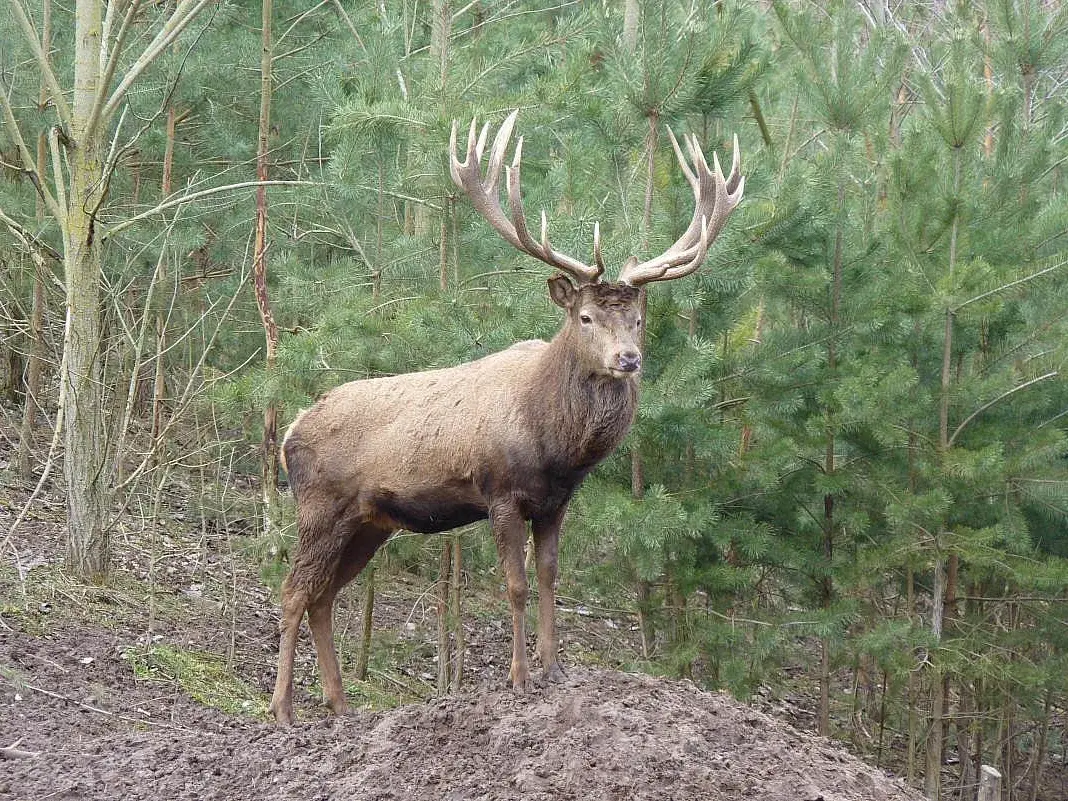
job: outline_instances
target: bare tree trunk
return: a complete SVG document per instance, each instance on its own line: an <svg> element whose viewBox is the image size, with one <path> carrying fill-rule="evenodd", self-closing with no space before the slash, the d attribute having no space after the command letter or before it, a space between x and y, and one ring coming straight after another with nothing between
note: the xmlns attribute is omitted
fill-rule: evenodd
<svg viewBox="0 0 1068 801"><path fill-rule="evenodd" d="M361 681L366 680L373 627L373 615L375 599L375 581L376 565L373 559L362 572L362 577L364 585L364 601L361 620L361 639L355 667L356 678Z"/></svg>
<svg viewBox="0 0 1068 801"><path fill-rule="evenodd" d="M827 348L827 370L831 380L835 379L838 366L837 329L840 319L843 259L843 221L839 219L835 236L832 270L832 286L830 316L832 332ZM834 495L826 494L823 499L824 511L822 539L822 553L824 568L829 573L820 580L821 607L827 613L833 601L833 577L829 574L833 563L835 530ZM827 637L821 637L820 690L818 721L818 733L828 737L830 733L829 707L830 703L830 644ZM836 471L836 437L834 409L829 406L825 411L826 421L826 437L823 469L826 476L831 477ZM844 207L845 185L841 180L838 187L837 206L840 216Z"/></svg>
<svg viewBox="0 0 1068 801"><path fill-rule="evenodd" d="M450 56L449 42L452 30L453 16L451 0L432 0L431 11L431 36L429 49L430 69L436 71L439 79L440 95L443 102ZM426 236L431 234L433 230L432 208L424 203L411 204L413 233L417 236Z"/></svg>
<svg viewBox="0 0 1068 801"><path fill-rule="evenodd" d="M926 746L925 781L925 792L930 801L939 801L941 793L941 769L943 754L944 725L943 721L945 697L941 659L936 652L938 645L941 641L944 610L945 564L942 554L937 554L935 560L932 593L933 606L931 627L934 640L936 644L929 657L931 665L929 670L931 695L930 723Z"/></svg>
<svg viewBox="0 0 1068 801"><path fill-rule="evenodd" d="M376 223L375 254L375 260L372 270L372 300L379 301L381 294L382 267L383 253L383 231L385 208L385 187L384 160L379 157L377 168L377 200Z"/></svg>
<svg viewBox="0 0 1068 801"><path fill-rule="evenodd" d="M906 763L906 780L910 786L914 786L916 778L916 759L918 738L917 731L917 725L918 681L915 670L909 670L907 686L907 734ZM909 566L906 570L906 606L911 620L915 608L915 582L913 569Z"/></svg>
<svg viewBox="0 0 1068 801"><path fill-rule="evenodd" d="M96 235L96 213L104 199L105 190L101 136L88 126L101 85L101 0L79 0L76 6L76 20L72 140L67 159L70 172L70 204L66 212L67 225L64 246L67 297L66 304L70 322L65 347L67 354L66 370L59 378L66 384L63 474L67 485L68 517L67 564L76 575L89 580L104 580L109 566L109 536L104 519L110 504L111 490L106 465L106 433L102 414L100 277L101 271L100 239Z"/></svg>
<svg viewBox="0 0 1068 801"><path fill-rule="evenodd" d="M932 615L931 628L935 644L929 656L931 688L931 719L927 742L925 791L930 801L939 801L941 794L941 768L943 753L945 694L944 676L938 651L943 635L947 576L947 557L941 550L939 540L944 540L948 532L944 523L934 542L934 576L932 592ZM954 320L955 314L952 308L946 308L945 315L939 413L939 451L944 458L950 447L949 419L950 393L952 382ZM959 217L955 215L951 225L949 243L948 272L951 277L955 271ZM953 152L953 198L959 197L961 179L961 153L958 147Z"/></svg>
<svg viewBox="0 0 1068 801"><path fill-rule="evenodd" d="M452 654L449 627L449 592L452 570L451 565L452 549L448 537L443 537L441 549L437 584L438 648L437 694L442 695L448 694L450 687Z"/></svg>
<svg viewBox="0 0 1068 801"><path fill-rule="evenodd" d="M450 682L453 691L458 691L461 686L464 672L465 640L462 617L462 600L463 596L462 577L462 540L459 532L453 532L450 538L452 547L451 578L451 591L450 595L451 603L450 615L453 631L453 644L454 654Z"/></svg>
<svg viewBox="0 0 1068 801"><path fill-rule="evenodd" d="M253 275L257 303L265 333L266 345L265 369L269 376L275 369L279 334L271 307L267 289L267 239L268 207L266 186L257 186L256 203L256 221ZM272 87L272 0L262 0L261 102L260 107L257 158L257 177L259 181L267 181L269 164L270 111ZM263 417L264 427L261 460L261 482L265 532L276 530L278 492L277 488L278 458L277 425L277 406L273 399L266 404Z"/></svg>
<svg viewBox="0 0 1068 801"><path fill-rule="evenodd" d="M34 274L32 300L29 324L29 350L25 384L25 393L18 452L16 458L16 472L24 481L30 478L32 467L32 446L37 413L41 410L40 393L44 349L43 326L45 303L45 264L40 252L30 252L34 265ZM45 58L49 60L51 47L51 0L43 0L42 7L43 12L41 38ZM37 165L44 165L47 159L47 146L46 133L42 130L37 137ZM40 81L38 109L43 110L49 102L50 96L43 74ZM38 195L36 199L36 219L39 226L43 225L47 212L42 196Z"/></svg>
<svg viewBox="0 0 1068 801"><path fill-rule="evenodd" d="M1047 686L1044 696L1043 710L1036 753L1033 763L1030 792L1029 797L1030 801L1036 801L1040 790L1047 751L1052 701L1052 689Z"/></svg>
<svg viewBox="0 0 1068 801"><path fill-rule="evenodd" d="M166 350L166 316L162 310L157 310L155 317L156 337L156 353L152 408L152 438L154 459L158 459L159 440L163 427L163 410L166 392L164 355ZM168 110L165 137L165 148L161 184L161 199L166 199L172 192L173 157L176 129L179 120L175 106L171 104ZM166 256L160 259L159 280L166 280Z"/></svg>
<svg viewBox="0 0 1068 801"><path fill-rule="evenodd" d="M624 7L624 15L622 37L622 46L625 53L634 54L637 49L641 19L641 10L639 0L625 0Z"/></svg>
<svg viewBox="0 0 1068 801"><path fill-rule="evenodd" d="M34 273L31 312L29 322L29 351L26 370L24 406L20 430L19 446L16 457L16 473L24 480L29 480L32 470L32 447L37 414L41 409L40 401L41 383L44 349L43 328L45 302L45 280L44 275L47 268L42 255L35 250L29 254L34 266Z"/></svg>
<svg viewBox="0 0 1068 801"><path fill-rule="evenodd" d="M655 628L651 613L651 605L652 585L648 580L639 579L637 582L636 593L639 627L641 638L642 655L644 659L649 659L653 651L655 643Z"/></svg>
<svg viewBox="0 0 1068 801"><path fill-rule="evenodd" d="M980 776L979 791L977 801L1001 801L1002 777L1001 773L991 766L983 765L980 771Z"/></svg>

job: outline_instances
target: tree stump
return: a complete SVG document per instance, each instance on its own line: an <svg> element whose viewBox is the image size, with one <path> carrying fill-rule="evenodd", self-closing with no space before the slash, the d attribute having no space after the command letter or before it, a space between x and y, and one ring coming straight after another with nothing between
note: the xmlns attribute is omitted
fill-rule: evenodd
<svg viewBox="0 0 1068 801"><path fill-rule="evenodd" d="M980 773L979 788L977 801L1001 801L1001 782L1002 774L995 768L988 765L982 765Z"/></svg>

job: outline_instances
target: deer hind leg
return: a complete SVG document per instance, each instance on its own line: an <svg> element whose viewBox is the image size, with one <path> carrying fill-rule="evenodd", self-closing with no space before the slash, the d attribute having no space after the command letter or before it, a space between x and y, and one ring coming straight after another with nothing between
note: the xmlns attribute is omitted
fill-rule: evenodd
<svg viewBox="0 0 1068 801"><path fill-rule="evenodd" d="M390 537L391 531L368 527L359 527L349 536L344 550L341 554L329 589L308 608L309 624L316 652L324 698L333 713L337 715L345 714L349 707L344 691L333 634L333 606L337 593L362 571L376 551Z"/></svg>
<svg viewBox="0 0 1068 801"><path fill-rule="evenodd" d="M292 704L292 685L293 669L301 621L306 611L331 590L335 570L346 539L337 537L339 524L324 518L306 518L302 516L299 522L299 541L292 568L282 586L278 672L269 711L282 726L294 723Z"/></svg>
<svg viewBox="0 0 1068 801"><path fill-rule="evenodd" d="M292 572L282 585L281 598L280 640L277 678L269 710L279 724L286 726L291 725L294 721L292 706L292 682L293 666L300 624L307 605L307 594L299 585L292 583Z"/></svg>
<svg viewBox="0 0 1068 801"><path fill-rule="evenodd" d="M525 692L529 687L529 670L526 651L525 620L526 605L529 593L525 567L526 524L518 509L503 505L494 508L490 516L499 555L506 578L513 623L513 651L509 677L516 692Z"/></svg>

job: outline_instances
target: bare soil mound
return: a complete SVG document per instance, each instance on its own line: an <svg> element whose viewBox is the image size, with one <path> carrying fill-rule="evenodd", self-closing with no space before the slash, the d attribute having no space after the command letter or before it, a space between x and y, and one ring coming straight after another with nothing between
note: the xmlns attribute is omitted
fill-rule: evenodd
<svg viewBox="0 0 1068 801"><path fill-rule="evenodd" d="M0 662L7 670L0 688L0 745L39 753L38 757L0 759L0 798L33 801L40 799L256 799L397 799L761 799L841 801L919 799L896 779L868 766L827 740L805 734L724 695L702 692L690 684L602 670L572 669L567 681L523 696L485 686L444 699L379 713L357 713L341 719L323 717L286 730L223 713L135 678L109 633L68 630L40 636L7 629L0 636Z"/></svg>

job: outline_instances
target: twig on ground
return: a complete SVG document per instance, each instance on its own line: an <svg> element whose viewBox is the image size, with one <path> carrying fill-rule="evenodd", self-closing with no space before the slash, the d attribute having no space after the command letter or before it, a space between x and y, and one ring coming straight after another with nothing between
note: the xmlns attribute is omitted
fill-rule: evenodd
<svg viewBox="0 0 1068 801"><path fill-rule="evenodd" d="M58 700L64 701L93 712L139 725L176 730L194 734L201 732L178 725L166 724L133 717L110 711L69 697L28 683L22 683L20 686Z"/></svg>
<svg viewBox="0 0 1068 801"><path fill-rule="evenodd" d="M21 739L16 741L9 746L5 747L0 747L0 758L11 759L35 758L40 756L41 752L28 751L20 749L17 746L21 743Z"/></svg>

